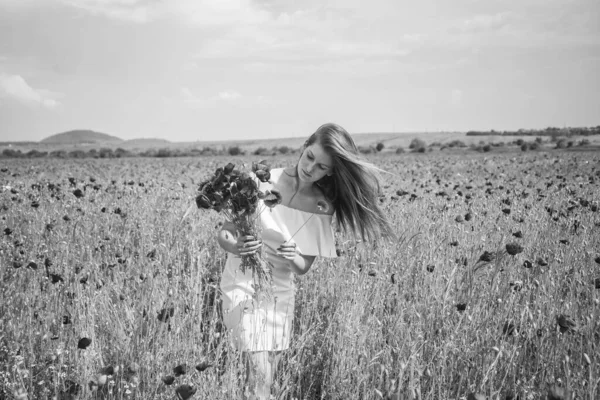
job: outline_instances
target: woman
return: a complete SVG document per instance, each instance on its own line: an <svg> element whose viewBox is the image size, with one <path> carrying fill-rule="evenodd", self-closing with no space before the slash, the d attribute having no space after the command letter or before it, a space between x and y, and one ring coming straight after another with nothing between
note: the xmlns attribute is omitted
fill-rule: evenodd
<svg viewBox="0 0 600 400"><path fill-rule="evenodd" d="M282 198L282 204L261 213L262 239L238 235L234 226L227 222L217 236L220 246L229 253L221 281L224 323L230 331L236 347L243 352L247 371L246 380L247 388L254 398L269 399L272 380L281 352L289 347L294 311L294 274L302 275L309 271L317 256L335 257L336 253L332 223L333 214L343 231L358 235L363 240L371 240L381 236L393 236L392 230L378 204L380 188L376 167L360 158L358 150L351 137L343 128L335 124L325 124L307 139L297 165L283 169L271 170L270 189L278 190ZM239 269L241 257L258 251L264 245L264 258L272 265L273 297L267 300L255 296L251 272L243 273Z"/></svg>

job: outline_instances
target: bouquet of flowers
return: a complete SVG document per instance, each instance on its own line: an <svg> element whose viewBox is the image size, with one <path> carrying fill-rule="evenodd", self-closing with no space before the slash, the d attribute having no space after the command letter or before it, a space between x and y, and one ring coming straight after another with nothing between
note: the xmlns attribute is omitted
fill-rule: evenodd
<svg viewBox="0 0 600 400"><path fill-rule="evenodd" d="M263 210L258 210L259 199L263 200L264 205L271 208L281 203L281 194L275 189L263 191L259 190L259 182L270 182L270 167L265 160L259 162L253 162L251 171L243 171L237 168L233 163L229 163L225 166L217 168L210 178L200 183L196 200L196 205L202 209L211 209L223 214L231 222L242 235L251 235L259 239L260 233L259 215ZM261 251L253 254L242 256L241 269L244 273L250 267L254 279L256 292L262 291L268 293L271 286L271 270L263 259Z"/></svg>

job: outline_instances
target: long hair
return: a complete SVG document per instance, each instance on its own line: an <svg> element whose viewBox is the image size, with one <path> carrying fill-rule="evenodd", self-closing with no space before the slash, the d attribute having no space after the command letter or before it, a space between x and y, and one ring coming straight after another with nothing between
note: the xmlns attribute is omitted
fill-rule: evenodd
<svg viewBox="0 0 600 400"><path fill-rule="evenodd" d="M322 178L316 184L322 191L327 200L333 204L338 224L345 232L351 232L356 238L357 232L363 240L372 240L382 236L396 237L392 229L378 203L378 199L381 189L379 173L380 169L360 157L358 149L348 132L339 125L332 123L327 123L318 128L307 140L304 145L304 149L317 142L333 158L333 174Z"/></svg>

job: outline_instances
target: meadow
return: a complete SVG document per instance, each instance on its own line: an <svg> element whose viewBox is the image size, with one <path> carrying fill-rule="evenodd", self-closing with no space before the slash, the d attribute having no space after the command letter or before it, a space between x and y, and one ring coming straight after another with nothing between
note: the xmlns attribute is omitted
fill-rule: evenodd
<svg viewBox="0 0 600 400"><path fill-rule="evenodd" d="M541 152L386 154L370 155L370 160L385 170L381 203L396 230L399 239L362 243L342 233L337 234L338 258L318 261L309 273L297 279L297 304L292 347L282 359L275 395L277 399L595 399L599 398L600 360L600 153L551 150ZM213 211L197 210L194 201L198 183L221 165L257 161L255 156L157 159L0 160L0 399L239 399L244 369L219 320L218 281L226 256L215 240L223 216ZM266 158L274 168L294 163L296 155Z"/></svg>

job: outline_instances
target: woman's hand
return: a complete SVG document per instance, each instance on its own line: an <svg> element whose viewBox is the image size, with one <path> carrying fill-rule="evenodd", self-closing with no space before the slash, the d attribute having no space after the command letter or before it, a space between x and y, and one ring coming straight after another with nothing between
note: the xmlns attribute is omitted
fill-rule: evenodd
<svg viewBox="0 0 600 400"><path fill-rule="evenodd" d="M253 254L257 252L263 245L262 240L258 239L251 235L247 235L243 236L240 235L237 239L236 248L239 256L245 256Z"/></svg>
<svg viewBox="0 0 600 400"><path fill-rule="evenodd" d="M299 253L297 249L296 243L292 243L284 242L284 243L280 245L277 249L277 255L278 255L288 260L294 260Z"/></svg>

